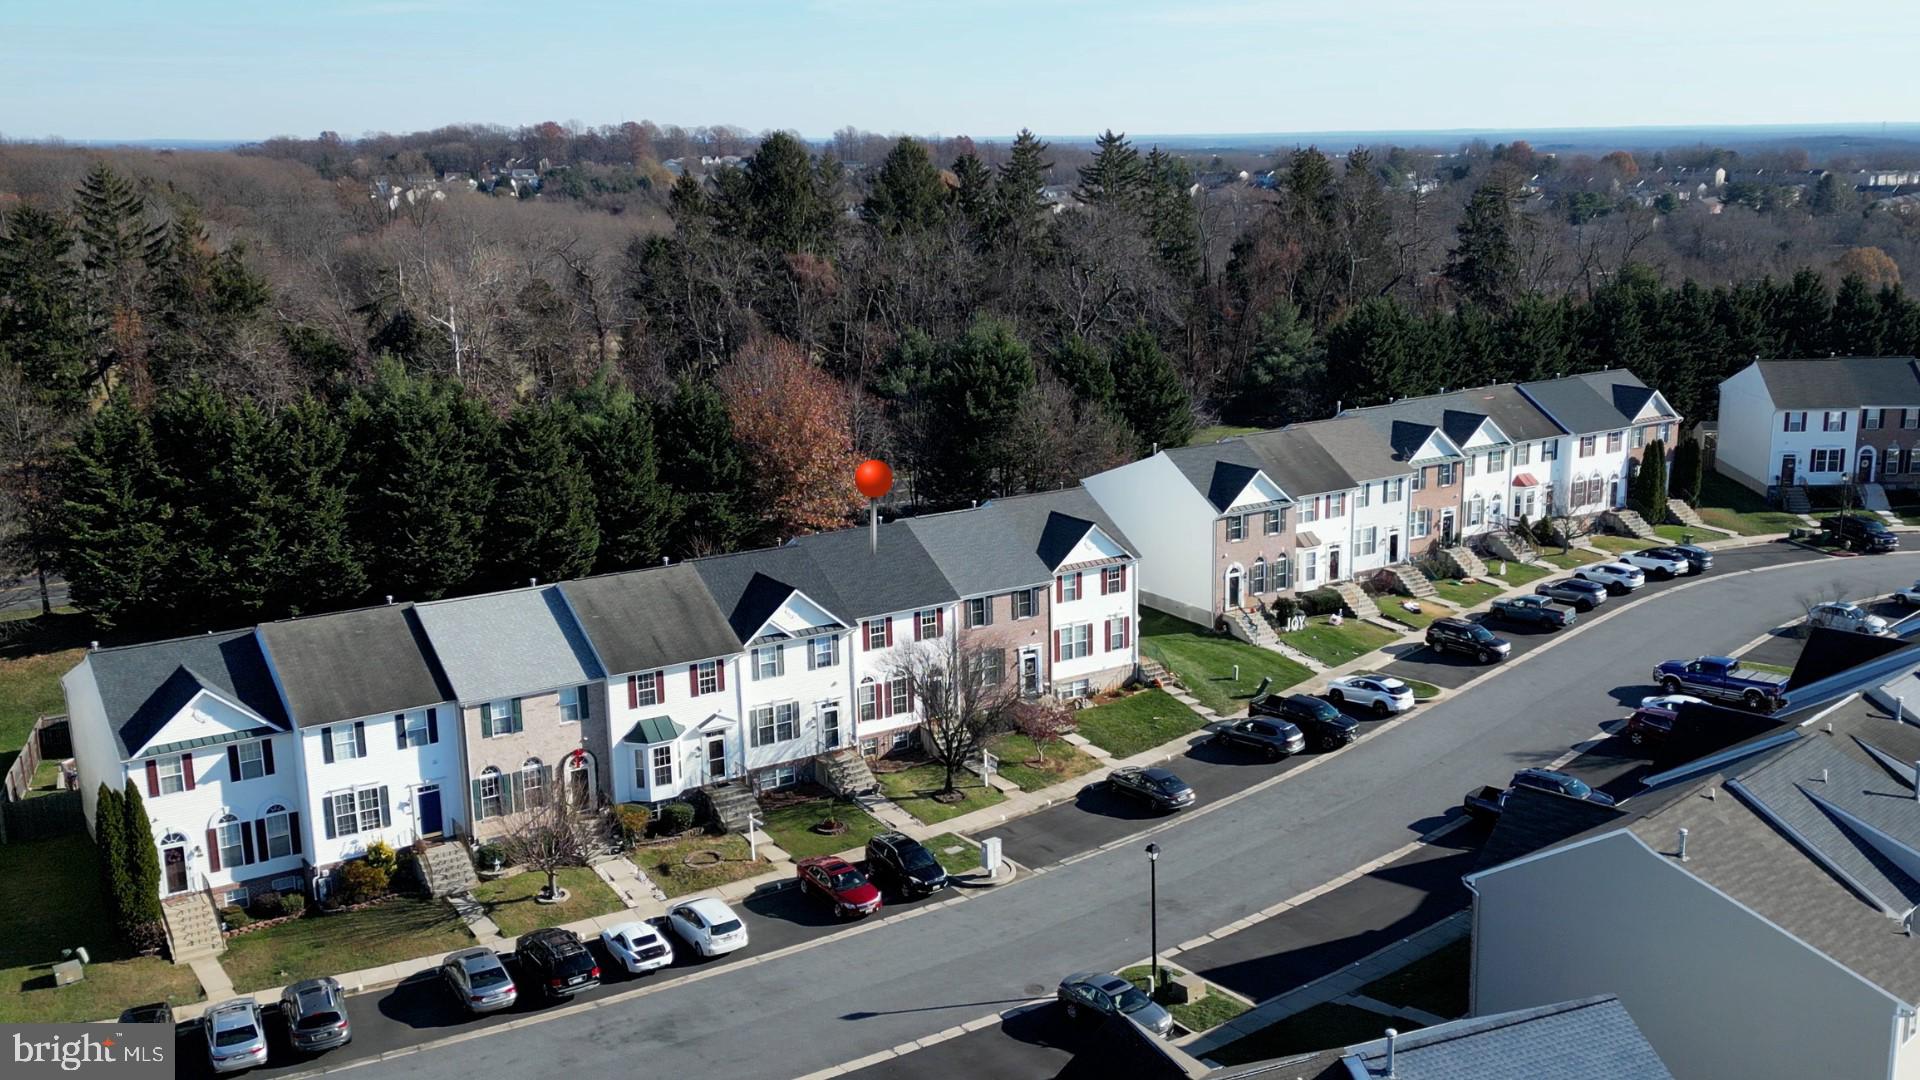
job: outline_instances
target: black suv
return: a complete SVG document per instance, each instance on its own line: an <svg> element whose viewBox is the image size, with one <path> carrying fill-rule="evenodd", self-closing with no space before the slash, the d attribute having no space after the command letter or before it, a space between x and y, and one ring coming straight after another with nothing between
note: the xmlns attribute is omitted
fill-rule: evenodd
<svg viewBox="0 0 1920 1080"><path fill-rule="evenodd" d="M1193 805L1197 796L1192 788L1171 771L1162 767L1123 766L1114 770L1109 776L1108 785L1112 791L1138 800L1157 810L1171 812Z"/></svg>
<svg viewBox="0 0 1920 1080"><path fill-rule="evenodd" d="M1887 552L1899 549L1899 538L1882 520L1857 514L1843 514L1821 520L1821 527L1829 535L1849 549L1858 552Z"/></svg>
<svg viewBox="0 0 1920 1080"><path fill-rule="evenodd" d="M902 833L892 832L878 835L868 841L864 850L868 875L877 881L887 881L905 896L928 895L950 884L949 876L932 853L918 841Z"/></svg>
<svg viewBox="0 0 1920 1080"><path fill-rule="evenodd" d="M1426 632L1425 641L1428 646L1440 652L1453 652L1470 656L1482 663L1491 663L1507 657L1511 650L1511 643L1496 636L1481 624L1458 618L1442 618L1431 623Z"/></svg>
<svg viewBox="0 0 1920 1080"><path fill-rule="evenodd" d="M550 998L565 998L598 986L601 973L596 961L577 935L562 928L545 928L522 935L516 943L516 957L527 975L535 979Z"/></svg>
<svg viewBox="0 0 1920 1080"><path fill-rule="evenodd" d="M1306 749L1305 735L1293 723L1275 718L1254 717L1245 720L1216 722L1207 727L1213 742L1256 751L1272 761Z"/></svg>
<svg viewBox="0 0 1920 1080"><path fill-rule="evenodd" d="M1250 715L1274 717L1289 722L1301 730L1308 745L1317 750L1335 750L1347 745L1357 737L1359 726L1358 721L1348 716L1328 701L1306 694L1294 694L1283 697L1263 694L1249 703Z"/></svg>

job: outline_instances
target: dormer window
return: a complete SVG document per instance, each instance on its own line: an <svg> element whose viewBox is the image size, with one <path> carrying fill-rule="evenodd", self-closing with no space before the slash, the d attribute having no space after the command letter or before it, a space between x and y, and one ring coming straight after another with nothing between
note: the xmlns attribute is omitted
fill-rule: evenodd
<svg viewBox="0 0 1920 1080"><path fill-rule="evenodd" d="M162 795L177 793L184 790L185 758L183 754L160 759L157 761L158 793Z"/></svg>

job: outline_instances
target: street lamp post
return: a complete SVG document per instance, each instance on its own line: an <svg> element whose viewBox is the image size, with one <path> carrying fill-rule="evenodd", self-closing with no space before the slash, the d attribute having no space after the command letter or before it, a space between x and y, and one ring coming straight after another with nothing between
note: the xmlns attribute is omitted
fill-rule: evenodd
<svg viewBox="0 0 1920 1080"><path fill-rule="evenodd" d="M1150 979L1150 995L1157 1000L1159 987L1161 982L1157 943L1157 861L1160 851L1157 843L1149 843L1145 850L1149 860L1150 872L1150 942L1151 956Z"/></svg>

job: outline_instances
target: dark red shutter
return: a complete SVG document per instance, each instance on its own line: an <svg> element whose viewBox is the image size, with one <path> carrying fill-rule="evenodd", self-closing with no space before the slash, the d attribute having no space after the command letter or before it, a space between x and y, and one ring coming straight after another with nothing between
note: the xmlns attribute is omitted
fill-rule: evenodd
<svg viewBox="0 0 1920 1080"><path fill-rule="evenodd" d="M1127 587L1127 581L1128 567L1123 564L1120 568L1120 575L1119 579L1120 589L1123 593Z"/></svg>
<svg viewBox="0 0 1920 1080"><path fill-rule="evenodd" d="M1056 591L1055 602L1064 602L1064 575L1056 577Z"/></svg>
<svg viewBox="0 0 1920 1080"><path fill-rule="evenodd" d="M665 684L665 673L663 669L653 673L653 686L657 705L664 705L666 697Z"/></svg>
<svg viewBox="0 0 1920 1080"><path fill-rule="evenodd" d="M1074 575L1076 586L1076 598L1084 597L1083 573L1076 571Z"/></svg>
<svg viewBox="0 0 1920 1080"><path fill-rule="evenodd" d="M267 776L275 774L274 745L270 739L264 739L262 743L262 747L264 771Z"/></svg>
<svg viewBox="0 0 1920 1080"><path fill-rule="evenodd" d="M303 854L303 843L300 822L300 813L291 811L288 816L291 850L292 854Z"/></svg>
<svg viewBox="0 0 1920 1080"><path fill-rule="evenodd" d="M885 718L891 715L891 707L892 695L891 690L892 682L890 681L875 684L876 702L876 715L880 718Z"/></svg>
<svg viewBox="0 0 1920 1080"><path fill-rule="evenodd" d="M1108 651L1112 649L1112 619L1107 619L1103 624L1102 646L1101 647L1102 651Z"/></svg>
<svg viewBox="0 0 1920 1080"><path fill-rule="evenodd" d="M1052 635L1053 650L1052 657L1053 661L1058 662L1060 658L1061 646L1061 631L1055 630Z"/></svg>
<svg viewBox="0 0 1920 1080"><path fill-rule="evenodd" d="M893 634L893 619L890 615L884 618L884 639L886 647L892 647L894 643Z"/></svg>
<svg viewBox="0 0 1920 1080"><path fill-rule="evenodd" d="M1121 636L1121 643L1123 647L1131 647L1131 626L1130 628L1131 617L1122 617L1121 624L1122 629Z"/></svg>
<svg viewBox="0 0 1920 1080"><path fill-rule="evenodd" d="M256 838L255 850L259 853L259 861L264 861L270 857L270 846L268 840L266 823L265 819L256 819L254 823Z"/></svg>
<svg viewBox="0 0 1920 1080"><path fill-rule="evenodd" d="M863 644L862 651L871 651L871 646L870 621L866 620L862 620L860 625Z"/></svg>
<svg viewBox="0 0 1920 1080"><path fill-rule="evenodd" d="M195 789L196 779L194 774L193 757L189 752L180 756L184 785L184 789L190 791Z"/></svg>
<svg viewBox="0 0 1920 1080"><path fill-rule="evenodd" d="M699 672L699 664L694 664L689 666L690 688L690 692L692 696L697 697L700 693L698 676Z"/></svg>
<svg viewBox="0 0 1920 1080"><path fill-rule="evenodd" d="M226 755L231 781L238 781L242 779L237 745L229 744L226 749Z"/></svg>
<svg viewBox="0 0 1920 1080"><path fill-rule="evenodd" d="M210 871L217 872L221 869L217 832L215 829L209 828L206 832L206 845Z"/></svg>
<svg viewBox="0 0 1920 1080"><path fill-rule="evenodd" d="M157 761L149 759L145 765L148 794L150 798L159 796L159 789Z"/></svg>
<svg viewBox="0 0 1920 1080"><path fill-rule="evenodd" d="M914 640L919 641L923 639L922 627L923 623L919 612L915 612L912 617L914 632Z"/></svg>
<svg viewBox="0 0 1920 1080"><path fill-rule="evenodd" d="M628 675L627 680L627 689L630 709L638 707L639 687L639 675Z"/></svg>
<svg viewBox="0 0 1920 1080"><path fill-rule="evenodd" d="M716 669L716 684L718 690L725 690L725 679L726 663L724 660L714 661Z"/></svg>
<svg viewBox="0 0 1920 1080"><path fill-rule="evenodd" d="M944 608L940 608L936 610L936 637L944 637Z"/></svg>
<svg viewBox="0 0 1920 1080"><path fill-rule="evenodd" d="M253 831L247 828L243 822L240 826L242 842L242 865L251 865L255 860L255 852Z"/></svg>

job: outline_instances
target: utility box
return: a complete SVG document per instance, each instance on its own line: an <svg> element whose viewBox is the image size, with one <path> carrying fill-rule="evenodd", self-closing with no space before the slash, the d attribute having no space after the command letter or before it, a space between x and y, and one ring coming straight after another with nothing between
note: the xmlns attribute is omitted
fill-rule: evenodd
<svg viewBox="0 0 1920 1080"><path fill-rule="evenodd" d="M54 965L52 970L55 986L65 986L80 982L84 977L84 971L82 963L76 959L60 961Z"/></svg>
<svg viewBox="0 0 1920 1080"><path fill-rule="evenodd" d="M990 876L997 874L1002 862L1002 842L998 837L983 839L980 856L982 868Z"/></svg>

